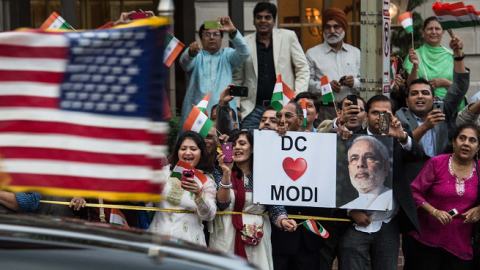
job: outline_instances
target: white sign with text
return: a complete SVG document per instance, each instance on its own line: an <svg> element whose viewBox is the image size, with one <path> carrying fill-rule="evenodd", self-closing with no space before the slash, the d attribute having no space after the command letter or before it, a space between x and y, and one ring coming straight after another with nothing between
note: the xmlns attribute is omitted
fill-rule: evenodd
<svg viewBox="0 0 480 270"><path fill-rule="evenodd" d="M254 203L273 205L293 205L297 206L336 207L336 179L337 157L337 135L333 133L289 132L282 138L274 131L266 131L254 130L254 164L253 199Z"/></svg>

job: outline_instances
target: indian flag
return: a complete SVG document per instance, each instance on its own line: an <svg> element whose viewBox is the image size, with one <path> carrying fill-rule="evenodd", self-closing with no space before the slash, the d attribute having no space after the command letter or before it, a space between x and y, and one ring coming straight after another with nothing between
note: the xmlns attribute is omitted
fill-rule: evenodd
<svg viewBox="0 0 480 270"><path fill-rule="evenodd" d="M301 99L301 105L303 113L304 119L303 124L302 126L306 127L307 125L307 103L306 99L302 98L304 99Z"/></svg>
<svg viewBox="0 0 480 270"><path fill-rule="evenodd" d="M176 38L169 32L167 36L167 45L164 52L164 64L168 67L170 67L180 53L184 47L185 45Z"/></svg>
<svg viewBox="0 0 480 270"><path fill-rule="evenodd" d="M398 20L407 33L408 34L412 33L413 31L413 25L412 12L406 12L398 16Z"/></svg>
<svg viewBox="0 0 480 270"><path fill-rule="evenodd" d="M110 220L110 224L117 225L129 228L129 226L123 213L118 209L111 209L110 217L109 222Z"/></svg>
<svg viewBox="0 0 480 270"><path fill-rule="evenodd" d="M208 115L206 111L207 106L209 101L210 95L211 94L207 94L197 105L198 108L204 113L208 116Z"/></svg>
<svg viewBox="0 0 480 270"><path fill-rule="evenodd" d="M390 70L391 82L391 89L393 89L395 82L395 78L398 66L398 59L396 58L394 62L393 62Z"/></svg>
<svg viewBox="0 0 480 270"><path fill-rule="evenodd" d="M329 237L329 233L325 230L321 224L312 219L308 219L310 220L307 220L302 223L305 228L310 231L324 238L328 238Z"/></svg>
<svg viewBox="0 0 480 270"><path fill-rule="evenodd" d="M194 105L183 127L184 130L186 131L190 130L198 133L205 139L208 133L214 124L198 107Z"/></svg>
<svg viewBox="0 0 480 270"><path fill-rule="evenodd" d="M176 178L180 180L182 179L182 173L184 169L189 169L194 170L194 178L197 183L201 186L208 180L206 176L202 173L191 166L187 163L182 161L179 161L173 170L170 176Z"/></svg>
<svg viewBox="0 0 480 270"><path fill-rule="evenodd" d="M329 81L328 76L325 76L321 78L321 83L322 101L324 105L326 105L330 102L334 101L334 97L331 86Z"/></svg>
<svg viewBox="0 0 480 270"><path fill-rule="evenodd" d="M441 25L443 29L453 29L458 28L469 27L477 25L480 25L480 15L473 6L465 6L463 2L459 2L451 4L445 3L437 2L433 4L432 9Z"/></svg>
<svg viewBox="0 0 480 270"><path fill-rule="evenodd" d="M295 93L282 81L281 76L282 75L278 75L273 94L272 93L271 106L278 112L280 112L286 104L292 100L295 95Z"/></svg>
<svg viewBox="0 0 480 270"><path fill-rule="evenodd" d="M59 14L54 11L40 27L40 29L46 30L47 29L73 29Z"/></svg>

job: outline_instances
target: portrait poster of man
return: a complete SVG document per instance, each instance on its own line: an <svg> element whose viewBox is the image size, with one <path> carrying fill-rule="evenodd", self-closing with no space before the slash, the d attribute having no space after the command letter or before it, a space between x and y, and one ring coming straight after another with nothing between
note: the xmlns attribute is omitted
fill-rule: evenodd
<svg viewBox="0 0 480 270"><path fill-rule="evenodd" d="M338 208L349 209L382 210L384 211L392 209L393 197L392 187L393 155L393 139L389 137L362 135L353 135L347 140L342 140L340 136L337 139L337 163L336 204Z"/></svg>

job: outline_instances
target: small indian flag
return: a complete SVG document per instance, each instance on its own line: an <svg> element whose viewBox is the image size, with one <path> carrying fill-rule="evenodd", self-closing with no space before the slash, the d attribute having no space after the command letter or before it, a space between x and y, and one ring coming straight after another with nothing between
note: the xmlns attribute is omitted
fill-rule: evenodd
<svg viewBox="0 0 480 270"><path fill-rule="evenodd" d="M395 82L395 78L397 70L398 63L398 59L396 58L394 62L392 64L390 72L391 80L391 89L393 89Z"/></svg>
<svg viewBox="0 0 480 270"><path fill-rule="evenodd" d="M304 99L301 99L301 105L303 113L304 119L303 124L302 126L306 127L307 125L307 103L306 99L302 98Z"/></svg>
<svg viewBox="0 0 480 270"><path fill-rule="evenodd" d="M292 100L295 95L295 93L282 81L281 76L282 75L278 75L273 94L272 93L271 106L278 112L280 112L286 104Z"/></svg>
<svg viewBox="0 0 480 270"><path fill-rule="evenodd" d="M207 111L206 113L206 108L207 108L210 96L210 94L207 94L197 105L198 108L204 113L208 116Z"/></svg>
<svg viewBox="0 0 480 270"><path fill-rule="evenodd" d="M164 52L164 64L168 67L170 67L172 63L173 63L180 53L184 47L185 45L176 38L169 32L167 36L167 45Z"/></svg>
<svg viewBox="0 0 480 270"><path fill-rule="evenodd" d="M328 238L329 237L329 233L325 230L321 224L312 219L308 219L310 220L307 220L302 223L305 228L310 231L324 238Z"/></svg>
<svg viewBox="0 0 480 270"><path fill-rule="evenodd" d="M324 105L326 105L330 102L334 101L334 97L331 86L329 81L328 76L325 76L321 78L321 83L322 101Z"/></svg>
<svg viewBox="0 0 480 270"><path fill-rule="evenodd" d="M478 13L473 6L465 6L463 2L459 2L451 4L445 3L437 2L432 5L433 11L435 14L443 29L450 29L468 27L475 26L480 24Z"/></svg>
<svg viewBox="0 0 480 270"><path fill-rule="evenodd" d="M40 27L40 29L46 30L47 29L73 29L59 14L54 11Z"/></svg>
<svg viewBox="0 0 480 270"><path fill-rule="evenodd" d="M173 170L170 176L176 178L180 180L182 179L182 173L184 169L189 169L194 170L194 178L197 183L201 186L208 180L206 176L202 173L191 166L187 163L182 161L179 161Z"/></svg>
<svg viewBox="0 0 480 270"><path fill-rule="evenodd" d="M402 26L405 30L407 34L409 34L413 32L413 25L412 12L406 12L398 16L398 20L401 24Z"/></svg>
<svg viewBox="0 0 480 270"><path fill-rule="evenodd" d="M208 118L198 107L194 105L183 127L184 130L186 131L190 130L198 133L205 139L208 133L214 124L213 121Z"/></svg>
<svg viewBox="0 0 480 270"><path fill-rule="evenodd" d="M123 226L129 228L129 226L123 213L118 209L111 209L110 218L109 220L111 224Z"/></svg>

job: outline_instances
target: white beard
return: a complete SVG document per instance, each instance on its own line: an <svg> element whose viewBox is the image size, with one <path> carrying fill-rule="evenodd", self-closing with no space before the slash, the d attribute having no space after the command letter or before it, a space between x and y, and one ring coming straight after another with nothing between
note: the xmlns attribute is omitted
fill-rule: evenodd
<svg viewBox="0 0 480 270"><path fill-rule="evenodd" d="M334 36L327 37L324 31L323 36L323 37L325 41L329 44L336 44L340 42L344 39L345 35L345 31L343 31L342 34L338 35L335 33L330 35L336 35Z"/></svg>

